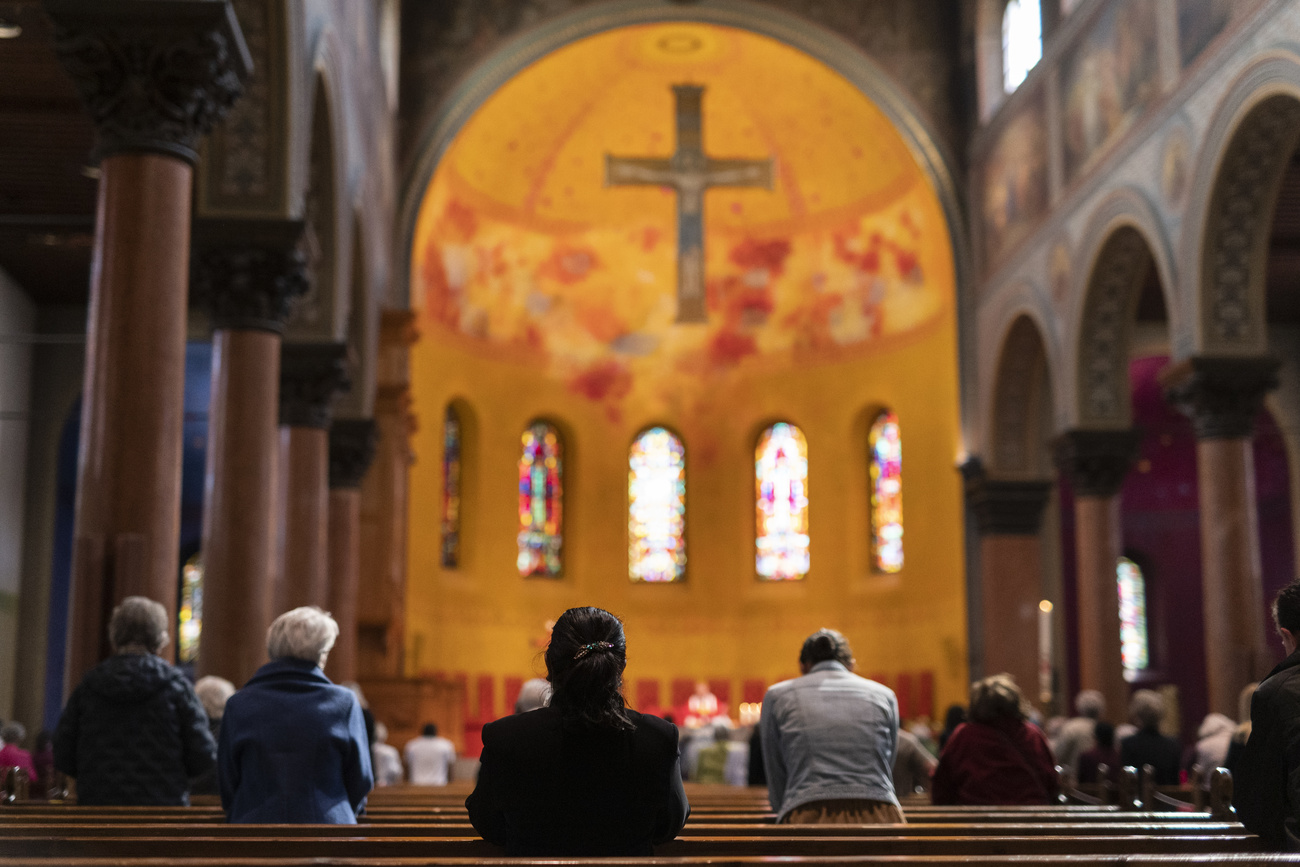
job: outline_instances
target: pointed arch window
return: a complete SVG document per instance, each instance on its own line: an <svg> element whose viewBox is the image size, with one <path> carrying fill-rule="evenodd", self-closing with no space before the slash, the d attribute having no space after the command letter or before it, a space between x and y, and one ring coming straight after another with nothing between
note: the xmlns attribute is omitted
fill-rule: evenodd
<svg viewBox="0 0 1300 867"><path fill-rule="evenodd" d="M897 415L891 411L885 411L878 416L869 433L870 464L872 552L874 570L880 573L898 573L903 567L903 537L901 459L901 436Z"/></svg>
<svg viewBox="0 0 1300 867"><path fill-rule="evenodd" d="M756 514L756 570L762 580L800 580L809 572L808 495L808 460L806 439L798 427L782 422L773 425L763 432L757 444L755 458Z"/></svg>
<svg viewBox="0 0 1300 867"><path fill-rule="evenodd" d="M563 491L563 444L558 429L549 422L533 422L524 432L521 441L521 455L518 466L519 522L517 565L521 576L559 577L561 570Z"/></svg>
<svg viewBox="0 0 1300 867"><path fill-rule="evenodd" d="M634 582L674 582L684 580L686 564L685 532L685 449L680 439L664 427L652 427L639 435L632 444L629 455L629 577Z"/></svg>
<svg viewBox="0 0 1300 867"><path fill-rule="evenodd" d="M195 663L198 658L202 627L202 601L203 569L201 551L191 556L182 567L180 598L180 604L178 612L177 641L178 662L183 665Z"/></svg>
<svg viewBox="0 0 1300 867"><path fill-rule="evenodd" d="M1016 90L1042 57L1042 24L1040 0L1009 0L1005 8L1002 21L1003 71L1003 83L1005 92L1010 93Z"/></svg>
<svg viewBox="0 0 1300 867"><path fill-rule="evenodd" d="M460 416L455 407L449 404L446 409L444 421L442 514L441 537L441 561L443 567L453 569L459 567L461 514L462 444L463 431Z"/></svg>
<svg viewBox="0 0 1300 867"><path fill-rule="evenodd" d="M1149 645L1145 577L1139 565L1128 557L1120 557L1117 567L1117 587L1119 599L1120 635L1123 666L1126 671L1140 671L1149 667Z"/></svg>

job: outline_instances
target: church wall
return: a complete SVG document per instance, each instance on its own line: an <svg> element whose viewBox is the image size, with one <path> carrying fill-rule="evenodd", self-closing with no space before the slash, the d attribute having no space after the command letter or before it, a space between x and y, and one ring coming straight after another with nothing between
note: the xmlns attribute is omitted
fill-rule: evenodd
<svg viewBox="0 0 1300 867"><path fill-rule="evenodd" d="M75 409L82 387L84 363L84 344L57 342L34 347L32 369L31 418L25 492L26 510L22 556L22 585L19 603L18 642L13 714L34 733L56 721L43 717L46 697L47 641L51 621L61 615L52 610L51 590L58 497L58 480L61 438L70 419L77 424ZM77 334L85 328L86 312L84 307L42 306L37 312L36 327L40 334L55 335ZM63 604L61 617L66 618L67 602Z"/></svg>
<svg viewBox="0 0 1300 867"><path fill-rule="evenodd" d="M32 346L29 337L34 330L35 306L8 275L0 270L0 719L11 718L17 646L19 597L24 539L25 478L30 419L29 399L31 379Z"/></svg>
<svg viewBox="0 0 1300 867"><path fill-rule="evenodd" d="M966 698L966 664L961 485L955 465L959 445L952 314L946 314L938 326L889 353L852 361L740 377L699 414L644 414L631 406L619 419L555 381L506 362L474 356L427 337L413 348L414 410L420 421L412 470L407 663L409 673L493 675L497 708L504 704L504 677L531 677L545 670L539 654L546 622L574 604L603 606L625 618L629 640L628 695L639 678L656 678L665 706L675 678L729 680L734 711L744 680L761 679L766 685L795 674L802 638L822 625L842 629L853 644L862 674L933 673L935 707ZM627 447L643 426L665 423L682 437L687 451L687 579L676 585L632 585L627 578ZM809 447L811 570L804 582L760 584L755 575L753 449L761 428L779 419L801 426ZM520 578L516 570L519 434L536 417L554 421L565 435L565 565L559 580ZM897 576L873 575L869 569L866 443L867 425L881 406L897 411L902 429L906 566ZM446 404L461 399L472 409L476 437L466 448L462 566L453 570L440 567L442 419Z"/></svg>

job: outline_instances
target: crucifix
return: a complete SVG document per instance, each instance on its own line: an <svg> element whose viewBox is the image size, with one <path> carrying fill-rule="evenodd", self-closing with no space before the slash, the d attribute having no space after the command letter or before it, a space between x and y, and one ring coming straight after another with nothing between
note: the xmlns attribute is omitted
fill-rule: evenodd
<svg viewBox="0 0 1300 867"><path fill-rule="evenodd" d="M606 185L650 185L672 187L677 195L678 258L677 323L706 323L704 235L704 192L712 186L773 188L773 159L756 160L712 158L704 153L702 135L702 99L705 88L699 85L673 84L676 103L676 150L670 158L606 156Z"/></svg>

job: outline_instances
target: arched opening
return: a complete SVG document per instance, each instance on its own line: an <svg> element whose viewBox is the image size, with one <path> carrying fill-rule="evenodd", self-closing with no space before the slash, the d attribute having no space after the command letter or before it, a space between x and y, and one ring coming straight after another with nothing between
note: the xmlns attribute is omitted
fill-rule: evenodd
<svg viewBox="0 0 1300 867"><path fill-rule="evenodd" d="M1023 314L1014 321L1004 340L998 364L993 407L991 471L998 475L1028 478L1046 478L1054 474L1048 442L1053 434L1053 403L1050 374L1045 346L1039 328L1029 316Z"/></svg>
<svg viewBox="0 0 1300 867"><path fill-rule="evenodd" d="M290 319L286 339L339 339L335 326L338 253L337 169L331 101L326 78L318 76L314 85L307 184L303 205L307 231L306 249L313 278L311 288L295 302L293 315Z"/></svg>

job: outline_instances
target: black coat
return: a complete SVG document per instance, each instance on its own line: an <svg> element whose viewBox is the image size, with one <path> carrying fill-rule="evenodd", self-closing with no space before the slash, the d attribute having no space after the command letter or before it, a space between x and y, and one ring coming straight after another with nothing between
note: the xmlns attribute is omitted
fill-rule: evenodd
<svg viewBox="0 0 1300 867"><path fill-rule="evenodd" d="M1146 763L1152 765L1154 770L1154 780L1157 785L1178 785L1181 757L1181 746L1177 740L1162 735L1157 731L1144 729L1122 740L1120 747L1121 766L1133 766L1140 771Z"/></svg>
<svg viewBox="0 0 1300 867"><path fill-rule="evenodd" d="M216 748L204 710L191 685L179 671L155 655L123 654L111 657L87 673L68 700L58 724L53 743L56 769L76 779L78 803L88 805L187 805L189 780L210 770L215 760Z"/></svg>
<svg viewBox="0 0 1300 867"><path fill-rule="evenodd" d="M1300 650L1282 661L1258 687L1251 701L1251 734L1236 759L1233 790L1235 806L1240 820L1247 829L1260 836L1271 848L1296 847L1300 833Z"/></svg>
<svg viewBox="0 0 1300 867"><path fill-rule="evenodd" d="M649 856L655 844L674 839L690 815L678 764L678 733L674 726L658 718L629 711L635 731L566 729L556 709L547 707L502 719L484 726L481 765L476 788L466 801L470 820L485 840L504 846L510 856Z"/></svg>

